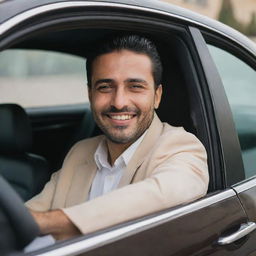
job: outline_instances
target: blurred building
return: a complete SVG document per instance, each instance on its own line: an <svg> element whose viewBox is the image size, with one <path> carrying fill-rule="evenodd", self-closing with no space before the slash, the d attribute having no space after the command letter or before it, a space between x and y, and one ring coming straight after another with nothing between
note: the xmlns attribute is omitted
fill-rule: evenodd
<svg viewBox="0 0 256 256"><path fill-rule="evenodd" d="M167 2L186 8L190 9L194 11L212 18L217 19L222 5L222 1L227 1L225 0L161 0ZM253 13L255 13L256 15L256 0L230 0L234 10L234 14L238 21L245 24L250 22Z"/></svg>

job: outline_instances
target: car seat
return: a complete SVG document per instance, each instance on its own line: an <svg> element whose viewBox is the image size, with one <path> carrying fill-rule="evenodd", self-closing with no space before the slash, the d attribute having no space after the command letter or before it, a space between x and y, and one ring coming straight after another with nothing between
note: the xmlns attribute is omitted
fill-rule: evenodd
<svg viewBox="0 0 256 256"><path fill-rule="evenodd" d="M0 104L0 173L11 185L21 197L25 201L29 199L41 191L44 185L49 178L49 171L48 164L45 158L34 154L28 153L32 146L32 130L29 119L25 111L21 106L14 104Z"/></svg>

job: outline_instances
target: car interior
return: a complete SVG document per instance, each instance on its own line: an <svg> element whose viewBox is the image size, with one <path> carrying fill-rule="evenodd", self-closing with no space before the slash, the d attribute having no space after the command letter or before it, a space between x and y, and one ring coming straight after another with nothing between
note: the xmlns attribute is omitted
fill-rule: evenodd
<svg viewBox="0 0 256 256"><path fill-rule="evenodd" d="M0 139L1 143L0 154L0 174L9 182L22 198L25 201L32 197L40 191L52 173L60 169L64 158L69 149L79 140L98 135L102 133L94 122L89 103L69 105L53 106L30 108L23 108L14 102L0 104L0 122L6 124L0 128ZM162 82L163 86L163 97L157 113L161 120L175 126L182 126L188 131L196 135L202 141L209 153L208 138L204 110L200 98L199 88L195 70L189 47L184 39L187 35L182 32L174 32L170 35L136 32L151 38L156 44L160 54L164 69ZM124 31L116 28L107 29L93 28L67 28L60 31L53 28L47 31L39 32L16 41L7 49L38 49L46 51L54 51L66 53L82 57L85 61L95 41L100 40L109 34L124 33ZM214 190L214 185L210 184L209 191ZM126 29L125 33L134 33L132 30ZM86 91L86 79L84 85Z"/></svg>
<svg viewBox="0 0 256 256"><path fill-rule="evenodd" d="M0 166L2 166L1 171L2 176L6 178L10 182L21 197L26 200L39 193L48 179L48 173L49 173L47 160L43 157L38 155L29 153L32 148L32 131L29 118L24 109L20 106L16 104L0 104L0 121L2 125L0 136L1 147Z"/></svg>

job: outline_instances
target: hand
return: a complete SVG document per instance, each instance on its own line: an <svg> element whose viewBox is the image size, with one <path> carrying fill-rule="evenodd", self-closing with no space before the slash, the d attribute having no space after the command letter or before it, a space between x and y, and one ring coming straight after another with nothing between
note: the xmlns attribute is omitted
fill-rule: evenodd
<svg viewBox="0 0 256 256"><path fill-rule="evenodd" d="M62 240L74 237L80 235L81 233L78 229L70 220L65 214L62 210L59 209L50 211L42 212L40 212L29 209L30 212L39 226L42 235L50 234L57 240Z"/></svg>

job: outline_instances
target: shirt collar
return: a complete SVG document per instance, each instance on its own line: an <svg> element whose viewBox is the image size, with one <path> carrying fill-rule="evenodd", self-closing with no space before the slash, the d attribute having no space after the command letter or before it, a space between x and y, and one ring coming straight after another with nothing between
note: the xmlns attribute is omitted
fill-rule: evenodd
<svg viewBox="0 0 256 256"><path fill-rule="evenodd" d="M109 168L108 157L106 144L106 140L104 139L103 139L98 146L95 152L94 157L96 164L99 170L103 167L105 167Z"/></svg>
<svg viewBox="0 0 256 256"><path fill-rule="evenodd" d="M95 152L94 157L96 164L99 170L103 168L103 167L110 168L112 168L111 167L108 161L108 154L107 150L106 141L107 140L103 139L98 146ZM147 130L139 137L139 138L122 153L116 160L113 166L118 165L123 162L125 166L127 166L134 153L142 141L146 134Z"/></svg>

